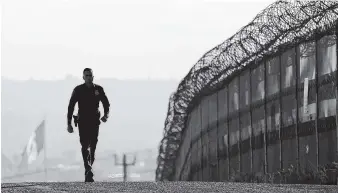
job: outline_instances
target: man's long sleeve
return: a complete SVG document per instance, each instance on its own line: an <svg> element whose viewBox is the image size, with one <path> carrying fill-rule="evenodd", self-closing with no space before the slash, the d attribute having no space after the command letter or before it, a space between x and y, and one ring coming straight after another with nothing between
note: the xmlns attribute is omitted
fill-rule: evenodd
<svg viewBox="0 0 338 193"><path fill-rule="evenodd" d="M108 99L105 93L103 87L101 91L102 96L101 97L101 101L103 105L104 113L104 115L108 115L107 116L109 115L110 104Z"/></svg>
<svg viewBox="0 0 338 193"><path fill-rule="evenodd" d="M77 101L77 96L76 89L75 87L72 93L71 97L69 101L68 109L67 118L67 123L70 124L71 124L72 117L74 110L75 105Z"/></svg>

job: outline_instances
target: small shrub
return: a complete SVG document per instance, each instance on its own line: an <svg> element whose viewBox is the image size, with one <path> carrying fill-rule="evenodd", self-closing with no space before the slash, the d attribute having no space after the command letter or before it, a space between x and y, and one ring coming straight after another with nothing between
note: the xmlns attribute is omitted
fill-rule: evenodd
<svg viewBox="0 0 338 193"><path fill-rule="evenodd" d="M281 169L276 172L263 175L252 173L238 173L231 175L229 181L234 182L244 182L261 183L265 182L266 183L271 183L294 184L312 184L333 185L337 185L338 169L338 162L333 162L333 163L322 166L317 169L313 168L300 168L298 171L297 168L292 165L285 169Z"/></svg>

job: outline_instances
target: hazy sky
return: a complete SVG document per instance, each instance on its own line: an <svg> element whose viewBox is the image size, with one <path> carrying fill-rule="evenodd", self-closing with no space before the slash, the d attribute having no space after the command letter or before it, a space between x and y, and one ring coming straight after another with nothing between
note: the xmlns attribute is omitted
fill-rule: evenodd
<svg viewBox="0 0 338 193"><path fill-rule="evenodd" d="M270 4L272 0L259 1L249 0L245 1L207 0L2 0L1 64L2 76L18 79L62 79L68 74L80 77L83 69L87 67L92 67L96 78L112 77L121 79L144 78L166 78L181 79L204 53L226 40L254 18L254 16Z"/></svg>

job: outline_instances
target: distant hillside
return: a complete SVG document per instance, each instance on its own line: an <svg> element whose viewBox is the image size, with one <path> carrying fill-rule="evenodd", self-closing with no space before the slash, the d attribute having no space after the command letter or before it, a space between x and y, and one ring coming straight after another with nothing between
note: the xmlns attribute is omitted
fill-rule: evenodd
<svg viewBox="0 0 338 193"><path fill-rule="evenodd" d="M66 117L68 101L74 86L82 83L82 80L69 77L65 79L57 81L38 81L34 80L24 81L15 81L2 78L2 88L1 92L2 98L1 113L2 119L1 125L2 139L2 148L5 155L11 158L20 153L27 142L30 135L38 124L41 122L44 116L47 118L47 157L60 157L64 151L74 151L78 153L77 158L80 158L80 148L77 130L74 134L68 134L66 130ZM103 86L111 104L111 112L109 122L101 125L98 147L98 153L106 151L131 151L135 149L152 148L156 148L162 136L163 132L164 120L166 116L169 97L172 92L176 89L179 81L163 80L128 80L102 79L95 82Z"/></svg>

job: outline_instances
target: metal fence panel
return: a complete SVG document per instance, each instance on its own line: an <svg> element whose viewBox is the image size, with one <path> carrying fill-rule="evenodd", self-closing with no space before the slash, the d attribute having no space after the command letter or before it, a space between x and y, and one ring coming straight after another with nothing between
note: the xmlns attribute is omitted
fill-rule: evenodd
<svg viewBox="0 0 338 193"><path fill-rule="evenodd" d="M298 121L299 153L299 164L301 171L317 171L317 150L316 143L317 145L316 124L316 111L317 107L316 102L316 62L316 45L314 41L312 42L304 43L299 45L297 51L298 69L298 82Z"/></svg>
<svg viewBox="0 0 338 193"><path fill-rule="evenodd" d="M251 173L251 139L251 121L249 105L251 104L250 95L250 69L248 69L241 74L240 79L240 87L239 85L240 91L240 112L241 110L240 117L240 149L241 153L240 157L241 161L240 160L241 166L241 173Z"/></svg>
<svg viewBox="0 0 338 193"><path fill-rule="evenodd" d="M264 147L264 131L265 125L264 106L260 107L252 110L252 139L253 157L252 155L253 166L252 171L258 176L262 176L264 172L264 164L265 160Z"/></svg>
<svg viewBox="0 0 338 193"><path fill-rule="evenodd" d="M265 64L261 63L255 68L251 70L251 83L252 103L256 103L256 105L258 101L258 107L257 105L251 110L252 120L252 149L253 153L252 158L252 170L257 176L261 176L264 174L265 156L264 150L265 124L265 118L264 111L265 113L264 105L263 101L265 97Z"/></svg>
<svg viewBox="0 0 338 193"><path fill-rule="evenodd" d="M208 181L210 180L209 167L208 160L209 162L208 157L208 144L203 144L202 147L202 165L203 175L202 173L203 177L203 181ZM205 134L204 136L206 136Z"/></svg>
<svg viewBox="0 0 338 193"><path fill-rule="evenodd" d="M193 142L195 141L191 141L192 145L191 143L191 170L190 172L192 176L192 180L194 181L196 180L198 164L197 144ZM191 128L191 139L193 140L196 138L197 130L196 123L197 125L197 108L194 108L191 112L190 126Z"/></svg>
<svg viewBox="0 0 338 193"><path fill-rule="evenodd" d="M296 85L296 63L295 58L296 52L295 48L292 48L288 50L281 55L281 85L284 90L288 88L291 88Z"/></svg>
<svg viewBox="0 0 338 193"><path fill-rule="evenodd" d="M278 99L275 100L266 104L266 108L267 128L267 172L269 173L273 173L277 172L280 168L281 158L280 154L281 155L280 132L280 103Z"/></svg>
<svg viewBox="0 0 338 193"><path fill-rule="evenodd" d="M191 131L191 138L194 139L199 135L198 124L199 121L197 120L199 119L198 116L198 106L197 106L191 111L191 115L190 124L192 128Z"/></svg>
<svg viewBox="0 0 338 193"><path fill-rule="evenodd" d="M210 97L209 104L209 124L210 128L208 133L209 137L209 160L210 172L211 180L214 181L218 181L218 162L217 145L218 137L217 132L218 134L217 126L217 122L218 114L217 116L218 97L217 93L212 94L214 95L208 96Z"/></svg>
<svg viewBox="0 0 338 193"><path fill-rule="evenodd" d="M239 143L239 119L238 115L239 105L239 78L235 77L231 82L229 85L229 116L231 116L230 120L229 121L229 148L230 164L229 162L230 167L230 171L229 173L231 177L235 177L239 172L240 168Z"/></svg>
<svg viewBox="0 0 338 193"><path fill-rule="evenodd" d="M239 110L239 88L238 77L236 77L230 82L229 87L229 91L228 95L229 99L229 112L228 116L232 115L235 112Z"/></svg>
<svg viewBox="0 0 338 193"><path fill-rule="evenodd" d="M230 173L229 171L230 177L234 177L239 174L240 170L240 159L239 140L240 140L239 133L239 117L236 117L230 120L229 121L229 144L230 168Z"/></svg>
<svg viewBox="0 0 338 193"><path fill-rule="evenodd" d="M269 101L266 105L266 111L267 141L267 172L272 173L277 172L280 168L281 159L280 128L281 119L280 106L280 99L279 95L280 89L280 57L276 57L269 59L266 63L266 80L267 78L266 87L266 95Z"/></svg>
<svg viewBox="0 0 338 193"><path fill-rule="evenodd" d="M318 74L318 82L319 86L318 91L318 127L319 149L319 164L323 165L331 163L335 160L337 143L336 132L336 96L336 74L337 66L336 45L336 41L334 36L327 36L322 38L317 42Z"/></svg>
<svg viewBox="0 0 338 193"><path fill-rule="evenodd" d="M296 104L296 99L295 94L291 94L293 95L289 95L282 98L282 114L283 126L281 130L282 150L282 168L286 169L290 167L296 167L297 165L297 151L296 130L296 124L295 126L296 116L295 112Z"/></svg>
<svg viewBox="0 0 338 193"><path fill-rule="evenodd" d="M208 135L207 130L209 126L209 96L205 96L207 97L204 97L201 103L201 110L202 130L201 136L202 150L202 163L203 181L208 181L209 177L209 150L209 139Z"/></svg>
<svg viewBox="0 0 338 193"><path fill-rule="evenodd" d="M281 107L282 115L282 127L281 131L282 145L282 166L285 170L290 167L297 167L297 155L298 149L297 151L298 146L296 136L297 132L296 123L296 111L297 111L296 107L297 103L296 104L297 99L295 94L296 90L295 86L296 84L296 62L295 60L296 52L295 48L293 48L288 50L281 55L281 69L282 91L282 109Z"/></svg>
<svg viewBox="0 0 338 193"><path fill-rule="evenodd" d="M229 179L229 163L228 158L229 160L228 145L228 124L227 120L228 102L227 97L228 91L226 86L225 88L219 91L218 94L218 149L219 169L219 180L221 181L225 181Z"/></svg>
<svg viewBox="0 0 338 193"><path fill-rule="evenodd" d="M199 170L198 152L199 151L198 146L198 144L197 143L193 143L192 145L191 152L191 159L192 157L191 163L192 165L191 170L192 168L191 172L193 175L194 176L198 176L196 175L198 170Z"/></svg>
<svg viewBox="0 0 338 193"><path fill-rule="evenodd" d="M252 103L259 101L264 99L265 95L265 73L265 69L264 64L260 64L259 66L251 70L251 87L252 99Z"/></svg>
<svg viewBox="0 0 338 193"><path fill-rule="evenodd" d="M203 177L202 168L202 141L200 137L199 137L196 143L197 143L198 155L198 172L198 180L201 181L202 181ZM202 109L200 104L199 103L197 110L197 126L198 136L200 136L202 131L201 120L202 119L201 110Z"/></svg>
<svg viewBox="0 0 338 193"><path fill-rule="evenodd" d="M280 92L280 57L275 57L271 59L269 59L266 63L266 81L267 79L266 86L267 84L266 96L270 97L271 96L276 94Z"/></svg>
<svg viewBox="0 0 338 193"><path fill-rule="evenodd" d="M242 110L248 107L249 107L250 103L250 71L249 69L242 73L242 75L240 77L240 109Z"/></svg>
<svg viewBox="0 0 338 193"><path fill-rule="evenodd" d="M241 165L241 173L244 174L250 174L251 172L251 144L250 146L251 138L251 133L250 114L249 112L242 115L241 114L240 121L240 126L241 130L240 143L241 157L240 155L241 161L240 160Z"/></svg>

